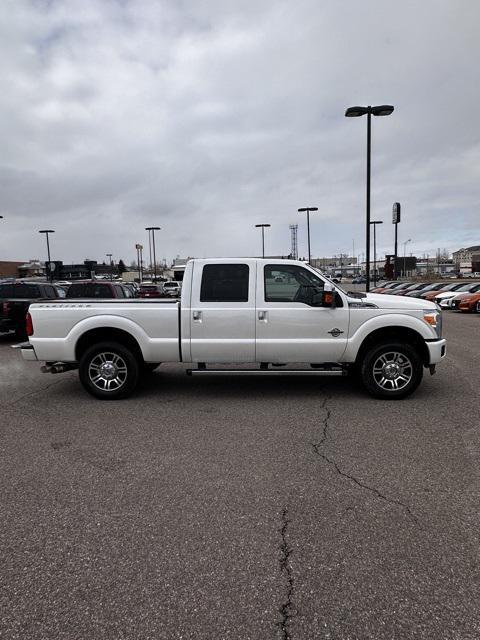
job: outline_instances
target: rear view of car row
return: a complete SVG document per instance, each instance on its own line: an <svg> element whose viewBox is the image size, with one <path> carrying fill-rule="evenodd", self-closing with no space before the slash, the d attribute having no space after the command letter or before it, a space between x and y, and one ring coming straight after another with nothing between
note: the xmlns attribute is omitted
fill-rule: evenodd
<svg viewBox="0 0 480 640"><path fill-rule="evenodd" d="M437 303L443 309L452 309L464 312L475 312L480 313L480 282L471 282L467 283L461 282L452 283L448 284L444 282L428 283L399 282L395 281L393 282L387 282L376 288L372 289L372 293L376 293L392 295L398 295L423 299Z"/></svg>

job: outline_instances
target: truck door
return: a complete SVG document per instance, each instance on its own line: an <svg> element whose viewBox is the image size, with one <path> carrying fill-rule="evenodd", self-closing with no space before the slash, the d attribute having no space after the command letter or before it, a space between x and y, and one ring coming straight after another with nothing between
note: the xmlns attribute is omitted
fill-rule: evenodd
<svg viewBox="0 0 480 640"><path fill-rule="evenodd" d="M314 363L338 362L346 349L349 325L349 307L337 292L337 308L327 308L314 305L313 294L324 289L324 281L315 272L302 266L259 262L257 276L256 341L256 362L289 363L293 362Z"/></svg>
<svg viewBox="0 0 480 640"><path fill-rule="evenodd" d="M255 260L236 260L226 259L218 262L195 260L193 267L193 274L190 311L191 360L195 362L218 363L255 362L255 306L256 264Z"/></svg>

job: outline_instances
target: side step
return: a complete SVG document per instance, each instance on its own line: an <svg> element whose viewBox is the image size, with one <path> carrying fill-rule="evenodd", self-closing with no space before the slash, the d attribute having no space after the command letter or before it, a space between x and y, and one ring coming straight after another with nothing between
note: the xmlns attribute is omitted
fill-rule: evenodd
<svg viewBox="0 0 480 640"><path fill-rule="evenodd" d="M202 368L198 369L187 369L186 373L191 376L206 375L215 375L258 376L333 376L343 376L347 375L347 371L341 368L329 369L316 369L312 370L306 369L287 369L283 370L265 369L215 369Z"/></svg>

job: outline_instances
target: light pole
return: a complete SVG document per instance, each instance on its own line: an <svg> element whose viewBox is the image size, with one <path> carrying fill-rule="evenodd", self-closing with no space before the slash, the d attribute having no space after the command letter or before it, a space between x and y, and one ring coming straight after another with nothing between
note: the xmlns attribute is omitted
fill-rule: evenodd
<svg viewBox="0 0 480 640"><path fill-rule="evenodd" d="M113 278L112 263L112 255L114 255L110 253L105 255L108 257L109 257L110 271L110 279L112 282Z"/></svg>
<svg viewBox="0 0 480 640"><path fill-rule="evenodd" d="M153 256L154 276L154 281L155 283L157 279L156 262L156 256L155 235L155 231L161 230L161 228L157 226L153 226L145 228L145 230L149 231L149 234L151 231L152 237Z"/></svg>
<svg viewBox="0 0 480 640"><path fill-rule="evenodd" d="M403 277L405 277L406 269L406 256L405 258L406 252L406 246L410 241L411 243L411 239L409 239L404 242L403 241L404 249L404 254L403 259L404 257L403 273Z"/></svg>
<svg viewBox="0 0 480 640"><path fill-rule="evenodd" d="M298 212L306 212L307 214L307 227L308 249L308 261L310 265L311 259L310 238L310 232L309 217L310 211L318 211L318 207L304 207L298 209Z"/></svg>
<svg viewBox="0 0 480 640"><path fill-rule="evenodd" d="M137 251L137 263L138 267L139 279L140 284L141 284L143 279L142 274L142 266L143 258L142 254L143 250L143 245L137 243L135 246Z"/></svg>
<svg viewBox="0 0 480 640"><path fill-rule="evenodd" d="M374 233L374 283L376 287L377 281L377 271L376 244L376 225L381 224L383 224L383 221L371 221L370 224L373 225Z"/></svg>
<svg viewBox="0 0 480 640"><path fill-rule="evenodd" d="M51 282L53 279L53 274L51 268L50 246L49 245L49 234L51 233L55 233L55 231L50 229L45 229L43 230L39 230L39 233L44 234L45 234L46 238L47 248L48 261L49 269L49 273L48 277Z"/></svg>
<svg viewBox="0 0 480 640"><path fill-rule="evenodd" d="M371 170L371 116L389 116L394 110L393 105L379 105L377 106L368 106L366 107L356 106L348 108L345 113L345 117L359 117L367 114L367 155L366 198L366 290L368 293L370 286L370 192Z"/></svg>
<svg viewBox="0 0 480 640"><path fill-rule="evenodd" d="M267 227L271 227L271 225L266 223L262 224L256 224L255 227L257 228L261 228L262 230L262 258L266 257L265 256L265 252L264 235L264 229Z"/></svg>

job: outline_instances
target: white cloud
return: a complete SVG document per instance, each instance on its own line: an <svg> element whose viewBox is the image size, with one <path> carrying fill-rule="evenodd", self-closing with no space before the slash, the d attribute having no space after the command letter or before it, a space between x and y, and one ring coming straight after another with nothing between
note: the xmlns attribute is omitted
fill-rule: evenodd
<svg viewBox="0 0 480 640"><path fill-rule="evenodd" d="M58 230L51 244L56 257L69 261L111 253L128 260L135 256L134 243L145 239L144 227L151 222L163 227L158 239L160 255L236 255L258 253L261 239L253 224L268 221L267 252L289 253L289 222L299 222L301 251L306 252L304 220L295 210L310 203L320 207L312 222L312 248L319 255L348 252L354 238L358 252L364 243L365 119L344 119L344 108L353 104L392 103L396 110L391 117L373 119L372 216L386 221L377 236L380 250L392 251L391 203L402 201L401 239L411 237L413 253L480 242L479 207L480 134L476 116L479 88L477 64L480 52L476 29L480 15L478 4L432 0L398 3L393 0L270 2L197 1L172 2L96 0L8 0L0 5L0 50L2 65L0 127L3 154L0 163L1 212L5 217L0 228L0 259L21 259L44 255L43 240L35 231L46 225Z"/></svg>

